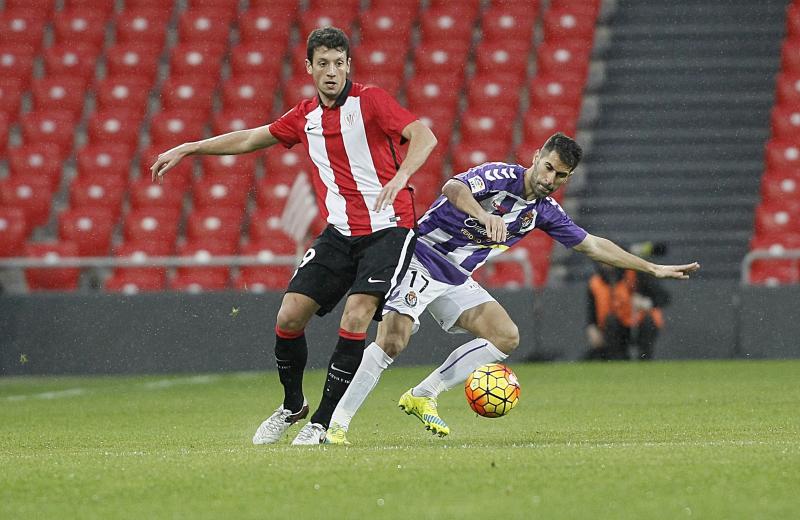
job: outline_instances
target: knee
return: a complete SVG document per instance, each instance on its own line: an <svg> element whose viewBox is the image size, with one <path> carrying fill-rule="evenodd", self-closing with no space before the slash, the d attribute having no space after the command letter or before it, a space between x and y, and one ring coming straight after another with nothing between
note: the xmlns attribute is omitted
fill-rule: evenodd
<svg viewBox="0 0 800 520"><path fill-rule="evenodd" d="M517 348L519 344L519 333L518 328L512 321L502 327L495 330L489 339L497 348L505 354L509 354Z"/></svg>
<svg viewBox="0 0 800 520"><path fill-rule="evenodd" d="M368 300L353 302L349 300L341 317L341 327L346 330L354 332L366 331L373 317L377 307L373 301Z"/></svg>
<svg viewBox="0 0 800 520"><path fill-rule="evenodd" d="M403 334L397 333L392 333L384 336L379 344L386 354L393 359L397 357L405 348L408 342L408 338L405 338Z"/></svg>
<svg viewBox="0 0 800 520"><path fill-rule="evenodd" d="M305 313L291 305L283 304L279 309L276 320L276 326L282 330L291 331L299 331L304 329L309 319L305 315Z"/></svg>

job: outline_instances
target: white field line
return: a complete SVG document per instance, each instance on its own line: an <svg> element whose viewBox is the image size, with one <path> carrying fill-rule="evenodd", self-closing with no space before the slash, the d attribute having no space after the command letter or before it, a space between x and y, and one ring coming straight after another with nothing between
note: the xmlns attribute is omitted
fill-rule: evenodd
<svg viewBox="0 0 800 520"><path fill-rule="evenodd" d="M136 385L147 390L157 390L180 385L191 385L208 384L218 380L221 376L213 375L200 375L180 378L162 379L143 383ZM11 402L30 400L49 400L75 397L88 394L92 390L82 387L31 394L22 394L6 396L3 400Z"/></svg>

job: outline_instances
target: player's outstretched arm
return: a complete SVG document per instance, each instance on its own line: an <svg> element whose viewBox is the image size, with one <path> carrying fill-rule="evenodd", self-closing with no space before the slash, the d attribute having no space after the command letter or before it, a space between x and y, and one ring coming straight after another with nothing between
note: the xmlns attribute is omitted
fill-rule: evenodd
<svg viewBox="0 0 800 520"><path fill-rule="evenodd" d="M403 137L409 141L407 154L394 177L383 187L375 202L374 211L381 211L394 202L395 197L405 186L412 174L416 172L424 163L437 144L437 139L431 130L418 120L407 125L402 132Z"/></svg>
<svg viewBox="0 0 800 520"><path fill-rule="evenodd" d="M654 264L626 251L608 239L588 234L586 238L573 249L579 252L585 254L593 260L611 265L615 267L626 269L632 269L650 274L658 278L688 279L690 274L700 269L700 264L696 262L680 265L666 265Z"/></svg>
<svg viewBox="0 0 800 520"><path fill-rule="evenodd" d="M162 182L165 174L179 163L185 156L197 154L206 155L232 155L245 153L268 147L277 143L277 139L271 134L268 125L256 128L231 132L199 141L185 143L175 147L159 155L156 161L151 167L151 177L152 181Z"/></svg>

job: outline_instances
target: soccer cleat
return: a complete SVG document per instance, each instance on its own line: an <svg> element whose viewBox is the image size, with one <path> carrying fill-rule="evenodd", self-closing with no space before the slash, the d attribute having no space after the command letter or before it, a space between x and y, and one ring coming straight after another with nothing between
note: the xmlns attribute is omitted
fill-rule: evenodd
<svg viewBox="0 0 800 520"><path fill-rule="evenodd" d="M299 411L294 413L280 405L271 416L266 419L259 427L253 437L253 444L258 445L275 443L279 440L290 426L307 416L309 411L308 402L304 400L303 405Z"/></svg>
<svg viewBox="0 0 800 520"><path fill-rule="evenodd" d="M326 428L320 424L308 422L307 424L303 426L291 444L296 446L299 445L318 445L322 443L326 434Z"/></svg>
<svg viewBox="0 0 800 520"><path fill-rule="evenodd" d="M450 433L450 429L438 414L436 398L427 397L419 397L413 396L411 389L401 396L398 405L406 414L415 415L424 424L426 429L439 436L444 437Z"/></svg>
<svg viewBox="0 0 800 520"><path fill-rule="evenodd" d="M347 440L346 435L347 432L345 428L336 423L332 423L329 427L325 435L324 442L325 444L344 445L350 445L351 443Z"/></svg>

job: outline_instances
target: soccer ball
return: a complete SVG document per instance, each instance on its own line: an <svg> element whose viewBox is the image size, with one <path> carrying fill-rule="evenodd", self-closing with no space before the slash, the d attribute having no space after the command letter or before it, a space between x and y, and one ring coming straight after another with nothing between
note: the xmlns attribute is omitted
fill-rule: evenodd
<svg viewBox="0 0 800 520"><path fill-rule="evenodd" d="M471 408L479 415L490 418L500 417L507 414L518 402L521 389L517 378L510 368L502 364L494 363L477 368L467 379L465 385L466 398Z"/></svg>

